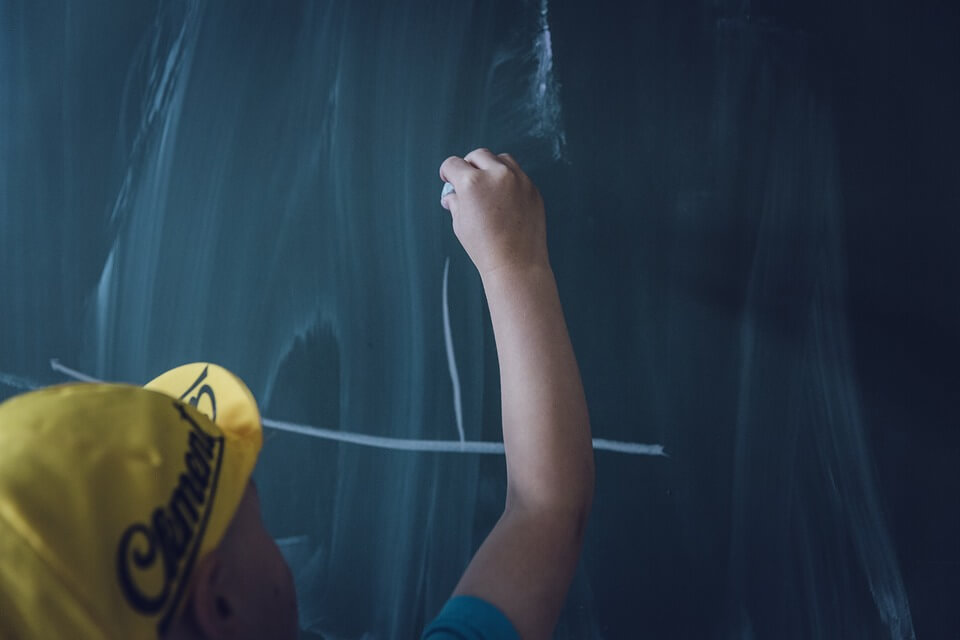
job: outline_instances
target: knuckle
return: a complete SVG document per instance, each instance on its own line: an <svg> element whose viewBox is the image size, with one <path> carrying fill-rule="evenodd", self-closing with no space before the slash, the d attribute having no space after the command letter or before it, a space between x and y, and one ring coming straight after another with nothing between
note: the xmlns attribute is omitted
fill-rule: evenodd
<svg viewBox="0 0 960 640"><path fill-rule="evenodd" d="M473 164L477 157L489 153L489 151L485 148L481 147L473 150L464 156L464 160L469 163Z"/></svg>

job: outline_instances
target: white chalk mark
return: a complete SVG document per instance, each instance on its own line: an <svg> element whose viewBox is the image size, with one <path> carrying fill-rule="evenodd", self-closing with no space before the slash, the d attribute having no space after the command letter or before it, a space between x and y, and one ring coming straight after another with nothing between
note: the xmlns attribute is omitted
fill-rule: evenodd
<svg viewBox="0 0 960 640"><path fill-rule="evenodd" d="M645 455L669 457L664 450L663 445L657 444L644 444L595 438L592 441L594 450L601 450L639 455Z"/></svg>
<svg viewBox="0 0 960 640"><path fill-rule="evenodd" d="M285 547L308 544L310 538L306 535L295 535L297 536L292 536L280 538L275 538L276 544L280 547Z"/></svg>
<svg viewBox="0 0 960 640"><path fill-rule="evenodd" d="M378 448L407 451L490 454L504 455L504 446L502 442L479 441L426 440L384 437L338 431L307 425L285 422L264 418L262 422L264 427L336 441ZM630 454L668 457L662 446L600 439L593 439L593 449Z"/></svg>
<svg viewBox="0 0 960 640"><path fill-rule="evenodd" d="M460 442L465 442L465 435L463 424L460 381L456 364L450 324L448 300L448 285L449 257L447 257L444 268L442 298L444 335L448 366L453 389L453 398L455 415Z"/></svg>
<svg viewBox="0 0 960 640"><path fill-rule="evenodd" d="M502 442L435 440L411 439L374 436L328 429L307 425L285 422L264 418L262 422L264 427L341 442L377 448L404 451L493 454L503 454L504 448Z"/></svg>
<svg viewBox="0 0 960 640"><path fill-rule="evenodd" d="M536 121L532 134L552 141L553 160L558 160L562 157L565 144L565 136L561 120L561 110L558 87L553 71L553 61L552 40L548 17L548 0L541 0L538 30L539 32L534 43L534 54L537 60L538 67L531 84L532 103L536 111Z"/></svg>
<svg viewBox="0 0 960 640"><path fill-rule="evenodd" d="M103 381L62 365L57 359L51 359L50 364L52 369L80 381L94 383L99 383Z"/></svg>
<svg viewBox="0 0 960 640"><path fill-rule="evenodd" d="M0 384L23 391L30 391L39 388L41 385L34 383L34 382L23 377L11 374L0 372Z"/></svg>
<svg viewBox="0 0 960 640"><path fill-rule="evenodd" d="M105 370L108 358L108 345L112 344L108 337L110 333L109 326L109 320L112 309L111 300L115 299L117 293L114 287L114 279L117 248L118 244L115 240L102 270L100 278L96 288L95 306L97 358L96 360L99 370Z"/></svg>
<svg viewBox="0 0 960 640"><path fill-rule="evenodd" d="M262 421L263 427L329 440L364 446L401 451L489 454L504 455L504 446L502 442L476 441L428 440L384 437L327 429L315 426L281 421L263 417ZM594 438L592 442L594 450L637 455L669 457L661 444L645 444ZM58 360L51 359L50 364L53 369L75 379L87 382L101 382L92 377L60 364Z"/></svg>

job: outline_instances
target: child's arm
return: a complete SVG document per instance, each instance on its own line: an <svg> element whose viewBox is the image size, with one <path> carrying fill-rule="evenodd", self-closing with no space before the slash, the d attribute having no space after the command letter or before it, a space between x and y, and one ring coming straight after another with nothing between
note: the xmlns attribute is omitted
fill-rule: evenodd
<svg viewBox="0 0 960 640"><path fill-rule="evenodd" d="M455 594L479 596L503 610L524 639L548 638L553 631L576 567L594 489L594 466L588 414L582 386L547 253L543 202L535 186L511 157L479 149L462 158L449 157L440 168L441 178L453 184L456 192L443 197L443 205L451 211L455 233L480 272L491 315L500 366L503 428L508 476L506 506L503 515L475 555L456 588Z"/></svg>

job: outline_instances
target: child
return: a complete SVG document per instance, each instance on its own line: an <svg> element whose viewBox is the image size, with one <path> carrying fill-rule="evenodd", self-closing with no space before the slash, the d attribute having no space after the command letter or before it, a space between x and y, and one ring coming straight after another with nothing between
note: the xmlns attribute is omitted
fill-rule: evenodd
<svg viewBox="0 0 960 640"><path fill-rule="evenodd" d="M169 371L142 388L117 384L64 384L15 397L0 405L0 638L146 639L294 639L297 635L296 599L291 573L261 520L259 499L250 478L262 441L262 428L254 397L240 380L217 365L197 363ZM510 156L477 149L463 158L450 157L440 167L440 177L454 187L441 200L452 216L454 231L480 273L490 310L500 362L503 428L509 485L503 515L470 562L447 605L424 633L426 640L548 638L553 631L576 565L592 499L594 467L587 409L547 253L543 204L534 185Z"/></svg>

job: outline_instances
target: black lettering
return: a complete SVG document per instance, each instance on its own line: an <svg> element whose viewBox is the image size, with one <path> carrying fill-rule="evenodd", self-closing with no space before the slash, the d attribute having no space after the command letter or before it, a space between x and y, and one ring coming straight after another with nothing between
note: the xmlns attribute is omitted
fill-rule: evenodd
<svg viewBox="0 0 960 640"><path fill-rule="evenodd" d="M204 501L204 495L201 487L197 487L188 474L184 473L179 476L179 484L174 490L171 497L171 510L174 503L182 500L188 503L193 509L193 504L202 505ZM187 498L192 496L192 501ZM195 522L196 517L192 518Z"/></svg>
<svg viewBox="0 0 960 640"><path fill-rule="evenodd" d="M159 542L153 530L141 523L136 523L127 528L122 535L118 546L117 557L118 580L126 598L133 608L139 612L147 615L155 613L162 609L169 595L171 584L170 580L165 580L162 590L156 594L147 594L142 591L135 578L133 569L145 571L153 567L157 559Z"/></svg>
<svg viewBox="0 0 960 640"><path fill-rule="evenodd" d="M187 440L187 450L183 458L185 470L180 476L166 506L157 507L152 513L149 524L134 523L124 531L118 545L116 561L118 580L127 600L136 611L146 615L157 613L168 606L174 609L183 592L184 583L177 584L181 574L188 575L198 552L197 540L201 538L209 517L209 506L215 494L223 452L223 438L213 436L204 431L181 403L173 403L182 419L191 425ZM163 586L157 594L145 593L136 579L150 570L159 570L162 566ZM171 610L157 624L162 631L169 622Z"/></svg>
<svg viewBox="0 0 960 640"><path fill-rule="evenodd" d="M174 582L178 574L178 565L189 541L189 530L182 522L174 522L163 508L159 508L154 511L151 523L158 541L163 560L165 580L170 583Z"/></svg>
<svg viewBox="0 0 960 640"><path fill-rule="evenodd" d="M204 384L194 396L187 399L187 402L197 409L201 398L205 395L209 397L211 404L211 409L212 419L216 420L217 415L216 400L213 389L208 385ZM199 385L205 380L208 374L208 365L190 386L178 399L183 400Z"/></svg>
<svg viewBox="0 0 960 640"><path fill-rule="evenodd" d="M179 412L181 419L189 423L200 442L198 443L210 451L210 456L212 459L212 450L217 438L204 431L189 413L181 403L174 403L174 406Z"/></svg>
<svg viewBox="0 0 960 640"><path fill-rule="evenodd" d="M207 434L193 430L188 437L188 446L191 452L199 454L205 458L209 459L213 459L213 448L215 443L215 439Z"/></svg>
<svg viewBox="0 0 960 640"><path fill-rule="evenodd" d="M197 394L189 399L189 404L195 408L199 407L200 399L204 395L208 396L211 404L211 419L215 421L217 417L217 412L216 399L212 388L208 385L203 385L200 389Z"/></svg>
<svg viewBox="0 0 960 640"><path fill-rule="evenodd" d="M204 368L204 369L195 381L191 385L178 399L182 400L187 396L188 396L192 390L198 386L207 377L208 371L208 366Z"/></svg>
<svg viewBox="0 0 960 640"><path fill-rule="evenodd" d="M202 489L206 489L209 481L210 471L210 467L208 462L203 456L199 455L195 452L188 452L184 458L186 467L192 478Z"/></svg>

